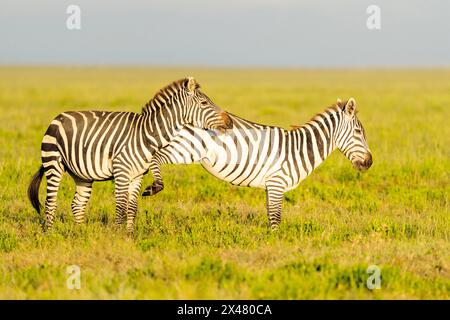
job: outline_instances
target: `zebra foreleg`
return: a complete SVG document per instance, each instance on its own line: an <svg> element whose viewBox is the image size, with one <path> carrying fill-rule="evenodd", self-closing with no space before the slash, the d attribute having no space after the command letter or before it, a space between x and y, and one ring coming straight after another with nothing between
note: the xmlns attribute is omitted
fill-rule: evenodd
<svg viewBox="0 0 450 320"><path fill-rule="evenodd" d="M160 167L160 165L156 157L154 158L153 158L150 164L150 170L152 174L154 180L151 186L146 187L146 188L142 194L142 196L150 196L154 195L158 193L164 189L164 186L161 172Z"/></svg>
<svg viewBox="0 0 450 320"><path fill-rule="evenodd" d="M272 230L277 230L281 221L282 203L283 198L284 194L284 187L275 181L271 181L266 184L266 196L267 212L269 221L269 225Z"/></svg>
<svg viewBox="0 0 450 320"><path fill-rule="evenodd" d="M115 190L116 204L115 221L115 225L118 226L122 224L125 220L128 208L128 201L129 203L128 193L130 182L128 178L124 176L117 176L115 179Z"/></svg>
<svg viewBox="0 0 450 320"><path fill-rule="evenodd" d="M164 185L162 180L154 180L151 186L146 187L146 188L142 194L142 196L150 196L155 195L164 189Z"/></svg>
<svg viewBox="0 0 450 320"><path fill-rule="evenodd" d="M129 233L133 233L134 229L135 219L137 211L137 199L139 195L140 190L143 177L144 176L138 176L132 180L129 186L129 197L127 213L127 232Z"/></svg>
<svg viewBox="0 0 450 320"><path fill-rule="evenodd" d="M75 179L76 185L76 190L74 198L71 206L74 217L77 224L80 224L84 222L86 205L90 198L92 189L92 182L82 181L78 179Z"/></svg>

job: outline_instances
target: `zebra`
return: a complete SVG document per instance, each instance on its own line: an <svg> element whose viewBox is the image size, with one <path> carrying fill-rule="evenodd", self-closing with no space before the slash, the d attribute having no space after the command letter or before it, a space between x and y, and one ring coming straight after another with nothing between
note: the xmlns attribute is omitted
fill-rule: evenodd
<svg viewBox="0 0 450 320"><path fill-rule="evenodd" d="M189 126L185 126L178 136L168 145L157 152L151 160L150 169L154 178L153 184L145 189L143 196L153 195L161 191L164 187L160 169L160 164L174 164L198 162L211 174L234 185L262 188L266 190L266 203L270 229L277 229L281 221L282 203L284 193L295 188L337 148L350 160L357 170L367 170L372 164L372 155L367 143L364 129L356 114L356 103L353 97L346 102L338 101L321 113L317 114L308 122L302 126L293 126L293 130L286 130L282 128L254 123L230 114L235 127L225 135L221 135L211 130L206 131Z"/></svg>
<svg viewBox="0 0 450 320"><path fill-rule="evenodd" d="M76 191L71 206L76 223L84 223L84 214L87 203L91 195L93 181L115 180L116 212L116 225L120 225L127 218L127 231L132 232L134 228L134 220L137 210L137 198L139 194L143 175L147 173L152 155L165 146L178 134L179 128L186 124L191 124L200 128L223 130L232 128L233 124L228 114L213 103L210 98L200 91L200 86L193 77L187 77L173 82L162 89L144 106L141 113L125 112L81 111L64 112L56 116L49 126L43 138L41 147L42 165L32 178L28 191L28 196L34 209L40 214L39 187L44 173L47 180L47 192L45 204L45 217L44 230L53 228L57 199L57 194L63 172L69 172L76 184Z"/></svg>

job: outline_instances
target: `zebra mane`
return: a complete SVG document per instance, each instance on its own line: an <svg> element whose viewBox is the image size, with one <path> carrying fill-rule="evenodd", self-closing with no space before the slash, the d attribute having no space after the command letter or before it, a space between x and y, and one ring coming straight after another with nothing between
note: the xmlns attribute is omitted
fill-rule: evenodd
<svg viewBox="0 0 450 320"><path fill-rule="evenodd" d="M186 84L189 80L189 78L183 78L173 82L159 90L150 101L148 101L142 109L142 114L148 114L155 110L156 110L163 106L167 106L168 102L170 102L171 98L175 95L181 90L185 88ZM200 88L199 84L196 83L196 89Z"/></svg>
<svg viewBox="0 0 450 320"><path fill-rule="evenodd" d="M312 122L312 121L317 120L318 117L323 115L327 115L331 113L336 112L342 111L343 107L346 105L347 101L342 102L340 101L339 101L334 104L328 107L323 111L314 115L312 118L303 125L290 125L291 128L290 131L294 131L301 128L305 125Z"/></svg>

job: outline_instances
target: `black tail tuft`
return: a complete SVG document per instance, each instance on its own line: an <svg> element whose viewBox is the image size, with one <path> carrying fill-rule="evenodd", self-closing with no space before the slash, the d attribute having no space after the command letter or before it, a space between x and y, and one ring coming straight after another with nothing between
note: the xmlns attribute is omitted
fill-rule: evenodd
<svg viewBox="0 0 450 320"><path fill-rule="evenodd" d="M40 214L41 204L40 206L39 197L39 187L42 180L42 178L44 174L44 168L42 165L37 172L36 172L32 178L32 179L28 188L28 197L32 205L36 211Z"/></svg>

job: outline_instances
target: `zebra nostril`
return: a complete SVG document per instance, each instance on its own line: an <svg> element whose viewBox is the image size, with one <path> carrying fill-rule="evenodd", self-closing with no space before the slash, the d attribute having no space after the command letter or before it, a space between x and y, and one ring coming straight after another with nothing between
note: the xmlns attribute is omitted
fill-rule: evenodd
<svg viewBox="0 0 450 320"><path fill-rule="evenodd" d="M372 164L372 157L370 153L368 153L364 158L364 160L359 162L357 167L361 170L366 170L370 168Z"/></svg>
<svg viewBox="0 0 450 320"><path fill-rule="evenodd" d="M371 153L368 153L365 158L365 159L364 163L365 167L369 168L372 164L373 162Z"/></svg>

